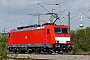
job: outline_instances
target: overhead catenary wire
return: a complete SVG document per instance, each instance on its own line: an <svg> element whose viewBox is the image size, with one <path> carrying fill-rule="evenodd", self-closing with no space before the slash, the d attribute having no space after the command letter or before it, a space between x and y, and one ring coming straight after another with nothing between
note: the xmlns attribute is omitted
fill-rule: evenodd
<svg viewBox="0 0 90 60"><path fill-rule="evenodd" d="M78 10L82 13L86 16L86 17L90 19L90 17L89 17L79 9Z"/></svg>
<svg viewBox="0 0 90 60"><path fill-rule="evenodd" d="M8 13L14 13L26 10L30 9L27 7L26 8L18 10L11 12ZM69 0L71 1L73 0ZM35 6L34 8L36 8ZM67 2L67 1L66 0L66 2ZM32 9L32 8L31 7L31 9Z"/></svg>
<svg viewBox="0 0 90 60"><path fill-rule="evenodd" d="M20 9L15 11L9 12L10 8L9 10L9 0L8 1L8 12L6 14L0 15L0 16L4 16L7 15L8 17L8 21L5 22L5 23L10 22L16 21L24 18L28 18L28 17L24 17L16 20L9 21L11 19L9 18L11 13L14 13L22 11L32 9L37 8L39 7L31 7L34 5L31 5L27 7ZM31 17L29 17L29 18L30 18ZM2 23L1 22L1 24L2 24Z"/></svg>
<svg viewBox="0 0 90 60"><path fill-rule="evenodd" d="M40 3L36 3L47 11L50 12L49 10L44 7L45 6L40 5Z"/></svg>
<svg viewBox="0 0 90 60"><path fill-rule="evenodd" d="M26 17L25 15L25 17L14 20L8 21L1 23L0 24L7 23L11 23L15 21L18 21L22 19L30 18L31 17Z"/></svg>
<svg viewBox="0 0 90 60"><path fill-rule="evenodd" d="M34 7L30 8L25 8L18 10L11 12L8 13L14 13L22 11L28 10L36 8L39 8L37 7Z"/></svg>
<svg viewBox="0 0 90 60"><path fill-rule="evenodd" d="M9 0L8 0L8 12L1 15L0 14L0 18L2 16L8 15L7 16L12 13L17 13L23 11L32 9L37 8L39 7L31 7L34 5L31 5L27 7L14 11L9 11L10 10L9 5Z"/></svg>

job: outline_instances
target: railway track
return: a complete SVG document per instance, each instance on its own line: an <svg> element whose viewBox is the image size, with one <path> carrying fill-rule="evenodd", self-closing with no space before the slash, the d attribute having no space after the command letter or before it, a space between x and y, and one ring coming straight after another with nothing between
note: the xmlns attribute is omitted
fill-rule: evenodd
<svg viewBox="0 0 90 60"><path fill-rule="evenodd" d="M9 59L14 60L16 59L21 60L51 60L53 59L47 58L48 56L48 54L44 55L46 54L9 54L7 55L8 59L9 60ZM41 56L41 57L40 58L40 56ZM46 57L45 58L45 56L46 56Z"/></svg>
<svg viewBox="0 0 90 60"><path fill-rule="evenodd" d="M9 60L9 59L13 60L17 59L22 60L30 60L28 59L35 60L90 60L90 55L70 55L56 54L51 54L53 55L47 54L9 54L7 55L8 59Z"/></svg>

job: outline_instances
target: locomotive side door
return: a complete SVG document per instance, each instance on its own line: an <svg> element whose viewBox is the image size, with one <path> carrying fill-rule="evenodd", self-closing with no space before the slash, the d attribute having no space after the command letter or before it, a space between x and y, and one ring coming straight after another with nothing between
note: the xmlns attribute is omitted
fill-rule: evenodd
<svg viewBox="0 0 90 60"><path fill-rule="evenodd" d="M50 43L51 40L50 31L49 29L45 29L45 39L44 43Z"/></svg>

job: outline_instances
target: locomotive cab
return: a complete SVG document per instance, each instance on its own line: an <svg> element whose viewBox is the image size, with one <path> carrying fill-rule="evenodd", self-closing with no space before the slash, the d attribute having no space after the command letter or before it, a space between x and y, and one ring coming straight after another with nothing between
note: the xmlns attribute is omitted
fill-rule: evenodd
<svg viewBox="0 0 90 60"><path fill-rule="evenodd" d="M70 43L71 45L70 37L70 33L68 32L68 28L54 28L54 31L56 43L59 42L57 43L64 44L69 44Z"/></svg>
<svg viewBox="0 0 90 60"><path fill-rule="evenodd" d="M49 48L51 48L51 51L58 52L59 53L67 52L72 50L72 40L69 32L68 26L65 26L65 25L47 25L45 27L46 30L45 30L44 33L45 34L45 40L44 41L46 41L46 45L48 43L50 44L50 47ZM45 31L47 34L45 34ZM46 31L47 30L47 31Z"/></svg>

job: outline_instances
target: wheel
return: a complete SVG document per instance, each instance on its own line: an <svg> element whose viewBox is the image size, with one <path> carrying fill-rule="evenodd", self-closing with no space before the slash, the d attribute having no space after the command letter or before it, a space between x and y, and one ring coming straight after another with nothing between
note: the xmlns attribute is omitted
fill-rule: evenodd
<svg viewBox="0 0 90 60"><path fill-rule="evenodd" d="M53 50L51 49L49 49L49 54L52 54L53 52Z"/></svg>
<svg viewBox="0 0 90 60"><path fill-rule="evenodd" d="M12 53L16 54L17 52L17 51L14 47Z"/></svg>
<svg viewBox="0 0 90 60"><path fill-rule="evenodd" d="M58 54L63 54L63 51L58 51Z"/></svg>
<svg viewBox="0 0 90 60"><path fill-rule="evenodd" d="M41 52L42 51L38 48L37 47L36 52L40 54Z"/></svg>
<svg viewBox="0 0 90 60"><path fill-rule="evenodd" d="M21 54L25 54L25 50L21 50L20 52Z"/></svg>
<svg viewBox="0 0 90 60"><path fill-rule="evenodd" d="M29 48L29 54L33 53L32 52L31 48L30 50Z"/></svg>
<svg viewBox="0 0 90 60"><path fill-rule="evenodd" d="M11 52L14 50L11 48L8 49L10 53Z"/></svg>

